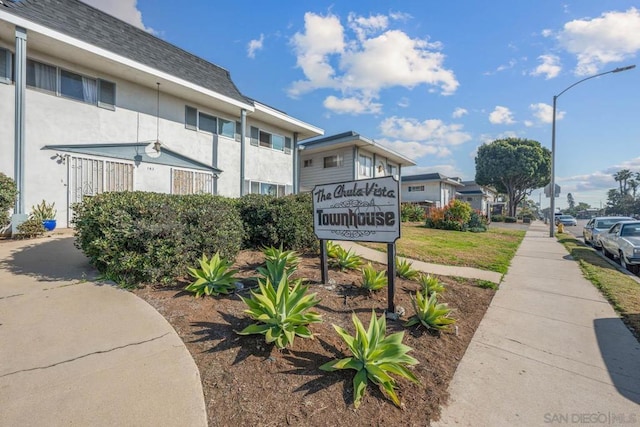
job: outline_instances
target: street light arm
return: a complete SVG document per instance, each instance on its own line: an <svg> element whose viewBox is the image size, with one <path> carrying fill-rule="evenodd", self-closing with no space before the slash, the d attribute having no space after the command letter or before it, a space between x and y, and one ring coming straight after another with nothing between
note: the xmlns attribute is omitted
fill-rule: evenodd
<svg viewBox="0 0 640 427"><path fill-rule="evenodd" d="M594 75L585 78L574 83L559 93L559 94L555 95L555 99L559 97L564 93L575 86L585 81L611 73L616 73L629 70L634 68L637 66L633 65L629 65L631 66L620 67L604 72Z"/></svg>

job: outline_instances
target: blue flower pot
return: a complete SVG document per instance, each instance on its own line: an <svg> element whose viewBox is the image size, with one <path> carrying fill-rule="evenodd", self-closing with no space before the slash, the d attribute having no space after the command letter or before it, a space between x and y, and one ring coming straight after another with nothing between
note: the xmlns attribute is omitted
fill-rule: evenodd
<svg viewBox="0 0 640 427"><path fill-rule="evenodd" d="M44 227L46 231L51 231L55 229L57 224L55 219L51 219L49 220L43 220L43 227Z"/></svg>

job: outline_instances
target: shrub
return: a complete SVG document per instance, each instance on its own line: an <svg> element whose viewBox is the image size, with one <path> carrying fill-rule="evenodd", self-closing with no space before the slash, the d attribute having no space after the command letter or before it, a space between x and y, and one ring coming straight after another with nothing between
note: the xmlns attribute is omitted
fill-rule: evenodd
<svg viewBox="0 0 640 427"><path fill-rule="evenodd" d="M385 271L377 271L370 262L367 266L362 269L362 288L366 289L370 291L376 291L381 289L388 285Z"/></svg>
<svg viewBox="0 0 640 427"><path fill-rule="evenodd" d="M410 203L402 203L401 206L401 222L416 222L423 221L426 217L424 208L416 204Z"/></svg>
<svg viewBox="0 0 640 427"><path fill-rule="evenodd" d="M487 219L478 212L474 210L471 213L470 219L467 224L471 232L472 231L486 231L487 223Z"/></svg>
<svg viewBox="0 0 640 427"><path fill-rule="evenodd" d="M443 208L432 208L426 218L425 225L428 228L432 228L459 231L466 231L468 228L468 224L471 218L471 214L473 210L469 204L460 200L454 199L448 205Z"/></svg>
<svg viewBox="0 0 640 427"><path fill-rule="evenodd" d="M263 334L267 343L275 343L277 348L282 349L291 344L292 345L296 335L305 338L314 338L308 327L308 324L322 322L319 314L315 312L306 312L321 301L316 298L316 294L306 295L307 286L302 286L302 280L295 280L291 288L287 278L283 277L275 290L270 280L258 280L259 292L251 291L251 298L239 297L250 308L244 311L253 319L259 322L251 325L237 333L241 335Z"/></svg>
<svg viewBox="0 0 640 427"><path fill-rule="evenodd" d="M33 206L31 210L30 217L41 222L47 220L55 219L57 212L55 208L55 203L48 204L44 199L40 204Z"/></svg>
<svg viewBox="0 0 640 427"><path fill-rule="evenodd" d="M366 331L360 320L354 313L352 317L356 333L352 337L346 330L333 324L334 329L343 339L352 353L351 357L331 361L322 365L320 369L329 372L342 369L353 369L357 372L353 380L354 400L354 407L359 407L369 380L378 385L383 393L387 395L393 401L396 406L401 407L400 401L395 392L396 382L390 374L395 374L419 384L418 378L405 366L418 364L418 360L406 354L413 349L401 343L405 332L398 332L385 337L386 325L384 314L377 319L374 311L372 311L369 327Z"/></svg>
<svg viewBox="0 0 640 427"><path fill-rule="evenodd" d="M0 173L0 228L9 223L10 219L9 212L15 205L18 192L14 180L2 173Z"/></svg>
<svg viewBox="0 0 640 427"><path fill-rule="evenodd" d="M245 195L236 201L246 232L244 247L249 248L260 248L264 246L281 246L286 249L300 251L314 251L318 249L318 240L315 236L313 229L313 218L311 193L280 197L255 194Z"/></svg>
<svg viewBox="0 0 640 427"><path fill-rule="evenodd" d="M43 225L42 221L34 218L30 218L18 225L17 229L18 233L13 238L20 239L26 239L31 238L38 237L44 234L46 230Z"/></svg>
<svg viewBox="0 0 640 427"><path fill-rule="evenodd" d="M500 214L496 214L491 216L491 221L494 222L504 222L505 220L505 216Z"/></svg>
<svg viewBox="0 0 640 427"><path fill-rule="evenodd" d="M76 230L75 246L82 250L96 268L106 277L117 277L126 285L145 283L171 283L177 277L186 275L188 266L195 264L203 253L218 252L222 258L233 260L241 248L244 234L240 217L233 201L223 197L208 195L174 195L144 192L109 192L86 198L80 203L73 206L75 214L73 220Z"/></svg>
<svg viewBox="0 0 640 427"><path fill-rule="evenodd" d="M509 216L505 216L504 218L504 222L507 223L515 223L517 222L517 218L515 217Z"/></svg>
<svg viewBox="0 0 640 427"><path fill-rule="evenodd" d="M227 294L234 290L236 280L234 276L238 271L230 269L232 263L220 257L219 253L215 253L209 261L203 253L203 257L199 260L200 268L189 268L189 274L196 280L184 288L186 290L195 293L197 298L203 295L212 295Z"/></svg>

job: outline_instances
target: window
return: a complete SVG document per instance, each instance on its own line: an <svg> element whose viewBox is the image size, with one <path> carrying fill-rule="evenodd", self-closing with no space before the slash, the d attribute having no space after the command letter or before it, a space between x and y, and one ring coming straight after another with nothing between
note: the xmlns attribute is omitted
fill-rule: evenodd
<svg viewBox="0 0 640 427"><path fill-rule="evenodd" d="M250 141L251 145L264 147L266 148L270 148L277 151L282 151L286 154L290 154L292 145L292 141L291 138L267 132L252 126L250 129Z"/></svg>
<svg viewBox="0 0 640 427"><path fill-rule="evenodd" d="M28 59L26 72L27 82L27 86L34 88L67 98L91 104L108 109L115 110L115 83L104 80L92 78L63 69Z"/></svg>
<svg viewBox="0 0 640 427"><path fill-rule="evenodd" d="M398 170L397 166L391 165L392 164L387 164L387 171L390 176L397 176Z"/></svg>
<svg viewBox="0 0 640 427"><path fill-rule="evenodd" d="M213 176L211 173L172 169L172 194L198 194L202 193L211 194L213 193Z"/></svg>
<svg viewBox="0 0 640 427"><path fill-rule="evenodd" d="M337 155L333 155L333 156L324 157L323 161L324 165L324 168L341 167L343 166L343 161L342 156Z"/></svg>
<svg viewBox="0 0 640 427"><path fill-rule="evenodd" d="M409 186L408 189L409 192L420 192L425 191L425 186L423 185L419 185L415 186Z"/></svg>
<svg viewBox="0 0 640 427"><path fill-rule="evenodd" d="M212 133L216 133L217 127L217 118L213 116L199 112L198 117L198 128L203 131L211 132Z"/></svg>
<svg viewBox="0 0 640 427"><path fill-rule="evenodd" d="M27 60L27 68L26 72L27 80L27 86L28 86L57 94L57 71L56 67L30 60Z"/></svg>
<svg viewBox="0 0 640 427"><path fill-rule="evenodd" d="M312 159L305 159L303 163L303 167L311 167L312 165Z"/></svg>
<svg viewBox="0 0 640 427"><path fill-rule="evenodd" d="M66 70L60 70L60 94L65 97L88 103L97 104L97 84L95 79L88 78Z"/></svg>
<svg viewBox="0 0 640 427"><path fill-rule="evenodd" d="M373 175L373 162L371 157L360 155L359 158L359 173L361 176L372 177Z"/></svg>
<svg viewBox="0 0 640 427"><path fill-rule="evenodd" d="M12 79L12 53L8 50L0 47L0 82L11 83Z"/></svg>
<svg viewBox="0 0 640 427"><path fill-rule="evenodd" d="M472 202L473 200L473 198L471 197L467 197L466 201L468 202Z"/></svg>
<svg viewBox="0 0 640 427"><path fill-rule="evenodd" d="M240 123L218 117L199 111L195 107L185 106L185 128L192 130L200 130L224 136L230 138L234 138L240 142L241 127Z"/></svg>
<svg viewBox="0 0 640 427"><path fill-rule="evenodd" d="M236 123L232 121L220 118L218 120L218 129L217 133L230 138L234 138L235 136Z"/></svg>
<svg viewBox="0 0 640 427"><path fill-rule="evenodd" d="M287 195L292 193L292 186L279 184L269 183L257 181L246 181L246 187L249 191L250 194L257 194L270 195L280 197Z"/></svg>
<svg viewBox="0 0 640 427"><path fill-rule="evenodd" d="M114 110L116 101L115 96L115 83L100 79L98 79L98 106L105 108Z"/></svg>

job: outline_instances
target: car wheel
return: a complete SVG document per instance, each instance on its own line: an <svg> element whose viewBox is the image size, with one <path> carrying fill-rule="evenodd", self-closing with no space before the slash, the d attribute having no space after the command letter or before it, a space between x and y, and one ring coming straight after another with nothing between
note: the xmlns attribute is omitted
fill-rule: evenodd
<svg viewBox="0 0 640 427"><path fill-rule="evenodd" d="M640 266L636 265L631 265L627 263L625 258L622 252L619 253L620 259L620 263L622 267L631 272L634 274L638 274L640 270Z"/></svg>
<svg viewBox="0 0 640 427"><path fill-rule="evenodd" d="M603 254L604 254L606 258L612 259L614 258L612 254L603 246L600 248L602 248Z"/></svg>

